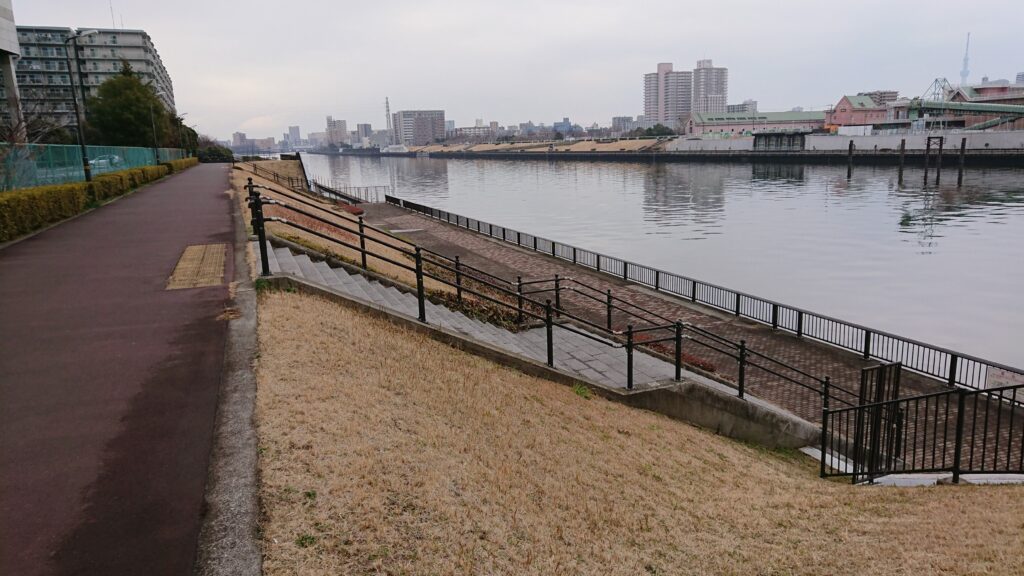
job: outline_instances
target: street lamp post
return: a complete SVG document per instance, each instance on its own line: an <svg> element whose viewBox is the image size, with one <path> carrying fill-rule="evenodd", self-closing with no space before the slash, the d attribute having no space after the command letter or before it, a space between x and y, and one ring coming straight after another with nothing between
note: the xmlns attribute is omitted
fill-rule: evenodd
<svg viewBox="0 0 1024 576"><path fill-rule="evenodd" d="M153 137L154 164L160 164L159 153L159 147L158 143L152 101L150 104L150 109L151 125ZM157 91L154 94L155 98L165 94L165 91Z"/></svg>
<svg viewBox="0 0 1024 576"><path fill-rule="evenodd" d="M189 112L185 112L177 117L178 123L177 129L179 138L179 146L184 152L184 145L182 137L182 128L184 124L184 118Z"/></svg>
<svg viewBox="0 0 1024 576"><path fill-rule="evenodd" d="M72 66L68 43L71 42L71 48L75 53L75 60L76 64L78 60L77 53L77 39L94 34L99 32L96 30L89 30L83 31L79 30L76 34L71 35L64 40L66 57L68 65L68 70L76 118L76 126L82 159L85 181L90 182L92 178L91 173L91 168L87 154L83 127L84 119L78 101L77 92L74 81L75 71Z"/></svg>

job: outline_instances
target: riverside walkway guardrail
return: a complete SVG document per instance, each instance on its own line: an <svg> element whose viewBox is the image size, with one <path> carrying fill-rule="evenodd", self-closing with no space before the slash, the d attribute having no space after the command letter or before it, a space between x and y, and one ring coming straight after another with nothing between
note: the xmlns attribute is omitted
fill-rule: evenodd
<svg viewBox="0 0 1024 576"><path fill-rule="evenodd" d="M362 218L348 224L332 219L337 215L300 199L292 198L298 203L280 201L261 196L258 190L265 187L254 185L250 179L247 188L252 227L259 241L261 275L270 275L269 257L266 251L266 222L276 222L346 247L359 253L361 267L367 269L368 258L385 262L415 274L420 321L426 324L424 282L427 278L454 288L461 302L463 291L489 303L515 311L521 320L528 318L545 322L547 338L547 364L554 367L553 328L558 328L625 352L626 389L633 389L633 353L640 348L650 350L652 345L674 343L674 353L669 361L674 365L676 381L680 379L684 361L681 352L683 340L713 349L738 362L737 396L741 398L745 395L745 370L756 368L776 376L782 385L818 396L830 385L828 377L819 379L747 347L745 341L734 342L690 324L658 318L665 323L635 329L630 323L625 330L614 330L587 320L561 307L559 288L543 288L527 292L522 289L533 284L519 281L514 284L454 259L430 251L381 229L364 223ZM263 211L266 206L278 207L323 228L319 230L282 216L266 216ZM373 245L391 249L410 261L400 261L374 250ZM551 292L555 294L555 304L549 299L543 302L532 297ZM325 212L325 216L312 213L309 208ZM471 279L476 283L472 289L466 281ZM840 404L853 405L838 397ZM379 237L366 233L372 229ZM342 233L333 236L331 230ZM552 282L540 279L537 283Z"/></svg>
<svg viewBox="0 0 1024 576"><path fill-rule="evenodd" d="M750 320L793 335L818 341L857 354L866 360L901 363L904 368L939 380L949 385L981 389L1024 383L1024 371L1006 365L805 310L688 277L598 253L395 197L386 194L385 202L415 211L435 219L525 248L607 274Z"/></svg>

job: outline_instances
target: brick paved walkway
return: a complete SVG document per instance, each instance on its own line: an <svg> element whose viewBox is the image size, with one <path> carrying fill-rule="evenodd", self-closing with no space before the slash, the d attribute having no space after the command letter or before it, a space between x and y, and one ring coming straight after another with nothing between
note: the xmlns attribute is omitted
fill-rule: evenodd
<svg viewBox="0 0 1024 576"><path fill-rule="evenodd" d="M834 386L851 392L836 391L836 397L854 402L853 392L859 389L861 368L877 365L877 361L865 361L850 353L774 330L769 327L675 298L617 278L512 245L388 204L366 204L366 222L392 230L401 230L402 236L422 246L450 257L459 256L463 262L507 279L522 275L524 280L550 278L556 274L577 279L602 291L611 289L616 296L668 318L677 318L734 341L745 340L750 350L761 353L797 368L819 379L829 376ZM817 391L801 387L757 367L747 366L746 386L749 393L783 407L812 422L820 422L821 401ZM592 322L604 324L607 310L603 304L571 293L563 293L562 307ZM720 375L735 381L738 366L734 359L688 341L685 351L713 363ZM932 379L904 371L900 396L910 396L949 389L945 385ZM627 323L642 324L635 319L617 311L613 316L613 328L623 330ZM810 385L815 385L813 380L800 378Z"/></svg>

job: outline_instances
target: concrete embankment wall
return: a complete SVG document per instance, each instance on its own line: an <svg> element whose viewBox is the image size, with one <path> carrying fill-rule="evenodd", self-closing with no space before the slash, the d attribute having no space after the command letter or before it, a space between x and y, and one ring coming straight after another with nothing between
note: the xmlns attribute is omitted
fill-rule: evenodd
<svg viewBox="0 0 1024 576"><path fill-rule="evenodd" d="M820 134L822 135L807 135L805 141L805 151L837 151L846 152L852 140L856 151L899 151L901 140L906 139L906 150L926 150L928 134L845 136ZM1020 150L1024 155L1024 131L1008 131L1003 132L951 133L945 134L944 151L958 150L962 137L967 139L966 150ZM666 151L673 152L735 151L753 151L753 137L730 139L676 139L666 144ZM933 153L936 146L933 142Z"/></svg>

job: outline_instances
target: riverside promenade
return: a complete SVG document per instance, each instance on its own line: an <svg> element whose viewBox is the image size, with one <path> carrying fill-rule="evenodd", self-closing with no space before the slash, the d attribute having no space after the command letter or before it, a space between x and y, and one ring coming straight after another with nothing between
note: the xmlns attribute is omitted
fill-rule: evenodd
<svg viewBox="0 0 1024 576"><path fill-rule="evenodd" d="M0 573L21 576L51 574L192 574L195 558L224 356L226 327L223 314L230 303L229 284L234 276L232 204L228 195L228 168L224 165L199 165L150 185L101 208L0 249L0 531ZM167 289L174 271L180 289Z"/></svg>
<svg viewBox="0 0 1024 576"><path fill-rule="evenodd" d="M391 230L400 231L404 238L449 257L459 256L462 262L503 278L513 280L519 275L526 281L560 276L576 278L602 291L612 290L616 296L668 318L681 320L736 342L745 340L749 349L765 354L819 378L830 377L835 397L853 402L860 385L861 369L879 364L829 346L775 331L769 327L716 310L656 292L648 288L513 245L389 204L362 204L367 222ZM782 407L810 422L821 423L821 399L818 391L781 382L766 371L747 366L746 389L748 393ZM738 365L735 359L692 343L686 343L683 351L713 364L717 373L733 381L737 378ZM601 303L566 292L562 297L563 305L597 324L605 323L606 307ZM902 397L947 390L943 383L903 370ZM639 322L616 310L613 314L613 328L624 331L627 324Z"/></svg>

